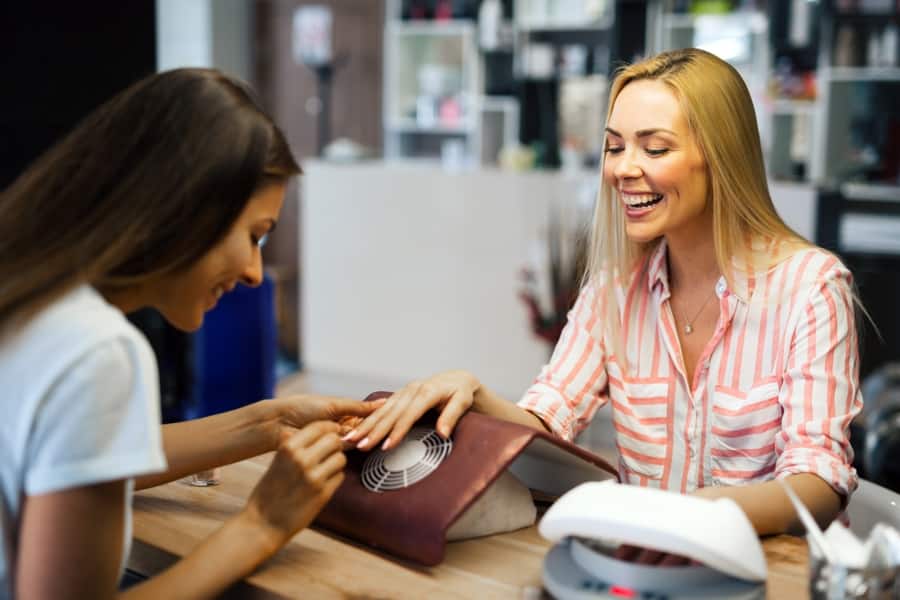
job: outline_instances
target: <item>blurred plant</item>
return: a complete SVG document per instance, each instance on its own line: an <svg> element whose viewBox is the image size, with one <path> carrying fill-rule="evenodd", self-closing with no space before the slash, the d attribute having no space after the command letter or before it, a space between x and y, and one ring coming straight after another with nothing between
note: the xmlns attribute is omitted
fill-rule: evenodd
<svg viewBox="0 0 900 600"><path fill-rule="evenodd" d="M531 328L535 335L552 346L556 344L566 323L568 313L578 296L586 263L588 239L588 230L581 222L570 225L564 224L555 211L551 216L547 232L545 248L537 248L532 264L523 268L520 275L523 285L518 295L528 309Z"/></svg>

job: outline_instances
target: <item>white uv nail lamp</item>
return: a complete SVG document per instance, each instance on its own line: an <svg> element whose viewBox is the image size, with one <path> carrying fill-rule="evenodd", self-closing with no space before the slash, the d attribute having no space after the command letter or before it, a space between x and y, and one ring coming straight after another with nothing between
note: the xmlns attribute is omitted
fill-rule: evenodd
<svg viewBox="0 0 900 600"><path fill-rule="evenodd" d="M765 598L766 561L758 537L743 511L730 499L709 500L665 491L607 482L590 482L578 486L562 496L547 512L539 523L539 534L556 544L546 555L543 570L544 587L558 600L593 600L601 598L631 598L647 600L745 600ZM699 562L702 566L653 566L624 561L614 557L615 550L621 543L684 556Z"/></svg>

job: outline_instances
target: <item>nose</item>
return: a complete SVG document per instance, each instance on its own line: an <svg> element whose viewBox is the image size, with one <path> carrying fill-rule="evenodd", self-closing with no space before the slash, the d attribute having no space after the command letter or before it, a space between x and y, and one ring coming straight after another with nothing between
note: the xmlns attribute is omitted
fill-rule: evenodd
<svg viewBox="0 0 900 600"><path fill-rule="evenodd" d="M637 161L635 160L634 153L630 151L623 151L614 166L613 173L617 179L628 179L640 177L643 174Z"/></svg>
<svg viewBox="0 0 900 600"><path fill-rule="evenodd" d="M241 276L241 282L245 285L251 287L258 287L263 281L263 271L262 254L259 249L255 249L251 261L244 270Z"/></svg>

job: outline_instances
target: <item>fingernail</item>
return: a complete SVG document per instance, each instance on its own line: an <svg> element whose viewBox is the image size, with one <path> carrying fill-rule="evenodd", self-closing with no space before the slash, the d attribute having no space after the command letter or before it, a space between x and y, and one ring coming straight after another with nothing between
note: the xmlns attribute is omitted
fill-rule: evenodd
<svg viewBox="0 0 900 600"><path fill-rule="evenodd" d="M348 441L354 437L357 433L358 432L354 429L344 435L341 439L344 441Z"/></svg>
<svg viewBox="0 0 900 600"><path fill-rule="evenodd" d="M385 451L390 447L390 440L389 438L385 440L381 447L382 450Z"/></svg>
<svg viewBox="0 0 900 600"><path fill-rule="evenodd" d="M365 437L357 444L357 448L361 449L368 444L370 438L366 437Z"/></svg>

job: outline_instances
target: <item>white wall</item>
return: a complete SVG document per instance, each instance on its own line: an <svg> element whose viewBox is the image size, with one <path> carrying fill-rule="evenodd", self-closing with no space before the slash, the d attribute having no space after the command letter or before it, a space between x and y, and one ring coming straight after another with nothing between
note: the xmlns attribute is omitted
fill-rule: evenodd
<svg viewBox="0 0 900 600"><path fill-rule="evenodd" d="M157 69L161 71L186 66L212 67L211 16L210 0L157 0L156 10L157 20Z"/></svg>
<svg viewBox="0 0 900 600"><path fill-rule="evenodd" d="M157 26L157 67L159 71L182 67L215 67L246 80L252 79L252 64L253 4L248 0L157 0L156 8Z"/></svg>
<svg viewBox="0 0 900 600"><path fill-rule="evenodd" d="M382 163L345 167L314 161L304 165L301 216L301 333L304 368L311 372L336 373L397 383L453 368L471 369L484 383L510 399L519 398L550 354L550 348L531 333L526 307L517 297L522 285L520 273L545 231L551 207L561 198L575 200L584 179L571 180L557 174L511 174L495 171L448 174L435 167L386 166Z"/></svg>

